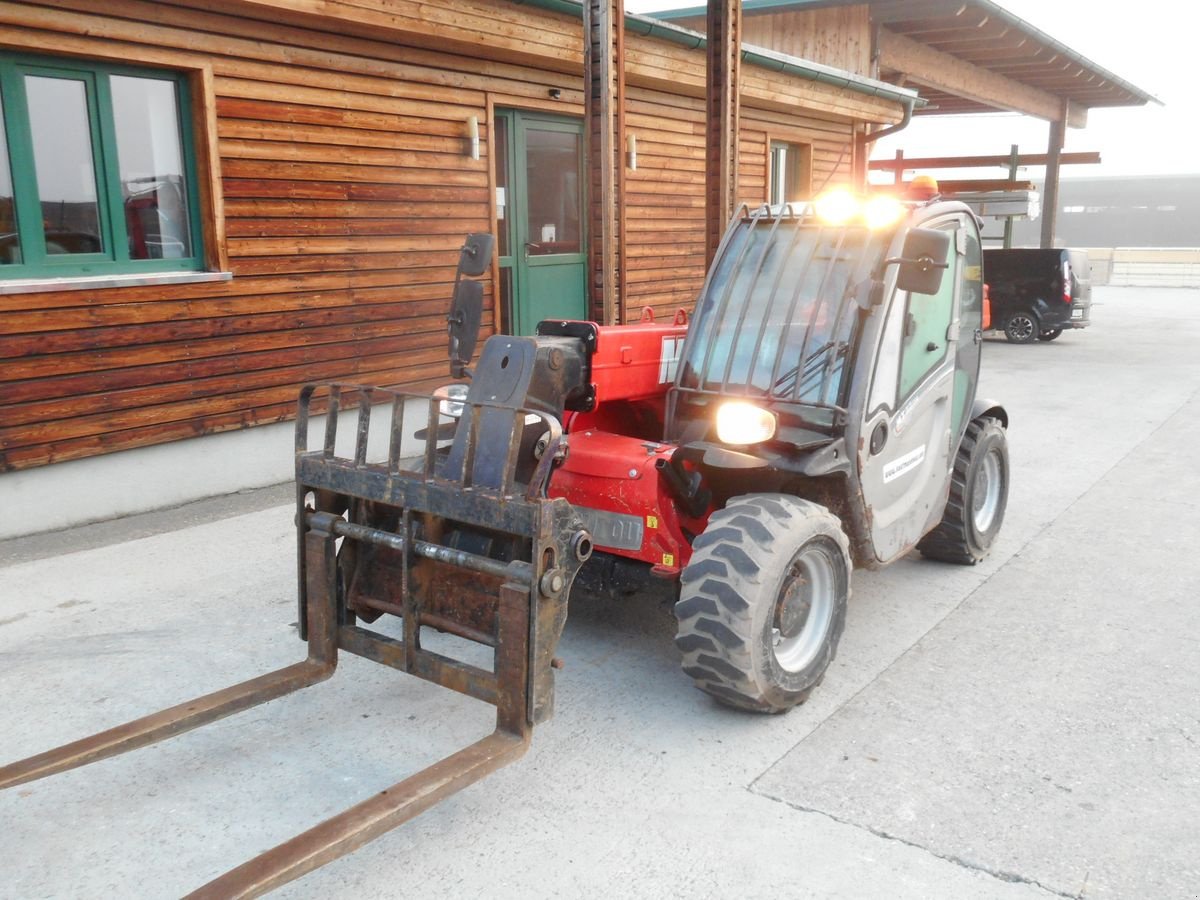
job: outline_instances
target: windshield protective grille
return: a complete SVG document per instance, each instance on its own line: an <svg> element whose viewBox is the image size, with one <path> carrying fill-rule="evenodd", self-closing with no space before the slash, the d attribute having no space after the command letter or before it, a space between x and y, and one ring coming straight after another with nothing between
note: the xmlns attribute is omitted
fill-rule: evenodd
<svg viewBox="0 0 1200 900"><path fill-rule="evenodd" d="M812 406L838 408L847 358L858 322L857 308L866 307L871 275L888 238L859 225L825 226L795 206L746 214L727 235L697 306L675 385L685 391L764 398Z"/></svg>

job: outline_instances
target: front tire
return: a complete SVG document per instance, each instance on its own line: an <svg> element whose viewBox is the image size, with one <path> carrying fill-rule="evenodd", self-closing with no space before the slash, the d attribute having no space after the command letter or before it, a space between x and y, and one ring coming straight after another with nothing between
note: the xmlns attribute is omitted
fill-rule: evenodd
<svg viewBox="0 0 1200 900"><path fill-rule="evenodd" d="M985 417L972 421L968 426L955 460L950 493L942 521L918 543L918 548L925 557L957 564L974 565L989 553L1002 524L1006 508L1009 484L1009 462L1005 430L996 419Z"/></svg>
<svg viewBox="0 0 1200 900"><path fill-rule="evenodd" d="M1004 331L1007 341L1018 344L1028 344L1036 340L1040 332L1036 316L1031 312L1022 310L1012 314L1005 320Z"/></svg>
<svg viewBox="0 0 1200 900"><path fill-rule="evenodd" d="M694 542L692 559L682 573L680 598L675 608L678 625L676 643L683 654L682 666L698 687L724 703L756 712L781 713L803 702L822 679L833 658L844 627L851 568L848 540L838 519L822 506L787 495L759 494L732 498L725 508L713 514L704 533Z"/></svg>

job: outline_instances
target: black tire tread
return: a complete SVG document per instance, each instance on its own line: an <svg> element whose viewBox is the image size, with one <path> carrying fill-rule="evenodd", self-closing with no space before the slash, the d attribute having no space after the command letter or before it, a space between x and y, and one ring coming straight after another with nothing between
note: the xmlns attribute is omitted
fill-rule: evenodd
<svg viewBox="0 0 1200 900"><path fill-rule="evenodd" d="M970 514L967 498L968 485L967 480L974 453L986 429L1003 429L998 419L982 417L969 423L957 453L951 478L951 489L941 522L918 543L917 548L927 558L960 565L976 565L982 557L976 555L971 548L968 519Z"/></svg>
<svg viewBox="0 0 1200 900"><path fill-rule="evenodd" d="M727 704L757 712L780 713L805 700L825 672L800 696L781 699L767 694L755 675L753 644L758 638L754 625L754 601L759 585L774 578L782 556L784 565L803 542L818 534L834 538L843 555L848 577L851 568L849 542L837 517L818 504L788 495L760 494L735 497L727 507L714 513L704 534L695 542L693 558L681 575L681 598L674 608L679 625L676 645L683 655L682 667L699 689ZM837 633L834 637L826 666L836 653ZM709 533L720 536L707 541Z"/></svg>

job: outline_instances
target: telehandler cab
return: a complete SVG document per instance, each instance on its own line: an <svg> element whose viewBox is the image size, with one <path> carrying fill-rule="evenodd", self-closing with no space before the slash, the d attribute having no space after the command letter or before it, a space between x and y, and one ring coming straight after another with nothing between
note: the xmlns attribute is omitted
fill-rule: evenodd
<svg viewBox="0 0 1200 900"><path fill-rule="evenodd" d="M989 552L1004 517L1008 485L1005 409L976 397L981 348L982 266L977 220L965 204L949 201L908 202L835 193L810 203L740 210L726 233L692 316L614 327L574 321L543 321L535 337L490 336L472 368L492 238L472 234L462 250L449 319L451 370L461 381L426 399L357 385L307 386L302 393L295 432L300 623L309 650L305 661L0 769L0 787L15 785L160 740L323 680L343 650L436 682L497 706L495 733L212 881L193 897L257 896L352 850L525 752L533 726L552 715L554 656L573 583L582 567L607 580L677 583L678 643L684 670L702 691L736 707L777 714L802 702L822 679L842 635L852 567L877 568L915 549L935 559L972 565ZM492 649L491 669L422 645L429 628ZM366 627L383 615L401 620L400 638ZM355 413L353 431L342 447L338 424ZM310 425L323 413L323 434L310 442Z"/></svg>

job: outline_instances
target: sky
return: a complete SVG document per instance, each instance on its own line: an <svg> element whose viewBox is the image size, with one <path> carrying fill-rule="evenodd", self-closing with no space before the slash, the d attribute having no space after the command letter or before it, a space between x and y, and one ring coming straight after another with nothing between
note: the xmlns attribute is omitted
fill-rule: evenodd
<svg viewBox="0 0 1200 900"><path fill-rule="evenodd" d="M1196 34L1200 32L1200 5L1189 0L1142 0L1135 4L1098 0L997 0L1001 6L1083 55L1089 60L1162 101L1142 107L1090 110L1086 129L1067 129L1066 151L1100 151L1101 165L1064 166L1062 177L1200 174L1200 79L1196 75ZM1025 152L1045 153L1049 135L1049 123L1014 113L973 116L918 117L905 131L876 143L873 158L891 158L899 148L909 157L1007 153L1014 142ZM662 0L626 0L627 12L642 12L700 4Z"/></svg>

